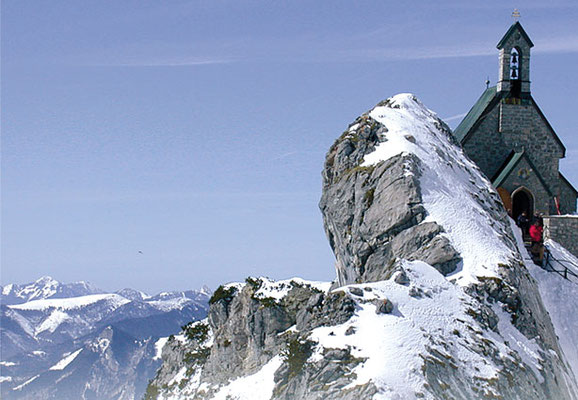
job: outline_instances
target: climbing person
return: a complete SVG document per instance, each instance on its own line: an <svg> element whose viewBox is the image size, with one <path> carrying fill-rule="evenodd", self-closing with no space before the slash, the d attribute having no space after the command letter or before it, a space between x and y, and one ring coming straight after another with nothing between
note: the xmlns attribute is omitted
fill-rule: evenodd
<svg viewBox="0 0 578 400"><path fill-rule="evenodd" d="M523 234L527 234L528 232L529 221L527 217L526 211L523 211L517 218L516 222L517 226L521 229Z"/></svg>
<svg viewBox="0 0 578 400"><path fill-rule="evenodd" d="M535 263L542 266L544 253L543 238L543 228L542 224L541 219L537 218L529 228L529 232L531 239L531 252Z"/></svg>

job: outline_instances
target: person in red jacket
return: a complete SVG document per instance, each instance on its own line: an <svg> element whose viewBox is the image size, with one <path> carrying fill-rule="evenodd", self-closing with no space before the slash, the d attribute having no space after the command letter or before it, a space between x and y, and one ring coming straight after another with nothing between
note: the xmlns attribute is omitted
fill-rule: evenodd
<svg viewBox="0 0 578 400"><path fill-rule="evenodd" d="M530 227L529 232L531 239L532 246L531 247L531 251L532 255L538 259L540 266L542 263L544 253L543 240L543 227L540 219L536 219Z"/></svg>

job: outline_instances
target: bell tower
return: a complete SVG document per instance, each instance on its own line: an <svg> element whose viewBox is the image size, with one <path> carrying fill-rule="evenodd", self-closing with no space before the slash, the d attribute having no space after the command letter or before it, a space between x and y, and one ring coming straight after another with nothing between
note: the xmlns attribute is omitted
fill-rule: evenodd
<svg viewBox="0 0 578 400"><path fill-rule="evenodd" d="M530 50L534 45L522 27L519 21L516 21L509 29L497 45L499 51L499 80L497 84L497 92L509 92L509 97L520 99L529 97L530 93Z"/></svg>

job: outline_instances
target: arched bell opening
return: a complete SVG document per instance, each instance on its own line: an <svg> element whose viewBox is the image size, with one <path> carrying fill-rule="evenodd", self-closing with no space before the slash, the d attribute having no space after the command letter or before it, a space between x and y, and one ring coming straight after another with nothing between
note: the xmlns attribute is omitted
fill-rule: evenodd
<svg viewBox="0 0 578 400"><path fill-rule="evenodd" d="M510 56L510 93L511 97L516 98L521 98L521 88L522 82L520 74L521 70L521 61L522 55L520 51L517 47L513 47L511 51Z"/></svg>

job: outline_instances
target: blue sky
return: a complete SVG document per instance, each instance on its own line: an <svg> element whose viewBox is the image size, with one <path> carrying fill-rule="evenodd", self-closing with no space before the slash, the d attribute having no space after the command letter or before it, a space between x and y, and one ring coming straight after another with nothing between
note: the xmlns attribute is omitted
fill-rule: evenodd
<svg viewBox="0 0 578 400"><path fill-rule="evenodd" d="M254 275L330 280L334 277L333 261L317 206L321 188L320 174L327 149L354 118L387 97L402 92L412 92L454 127L484 90L487 76L495 85L498 69L496 44L512 22L511 11L519 7L523 26L535 43L531 64L532 94L567 148L567 158L561 162L561 171L578 187L578 116L574 111L578 98L578 28L578 4L573 0L545 1L290 1L79 1L6 0L2 1L2 283L30 281L47 274L63 281L87 280L109 291L129 286L151 292L212 286Z"/></svg>

